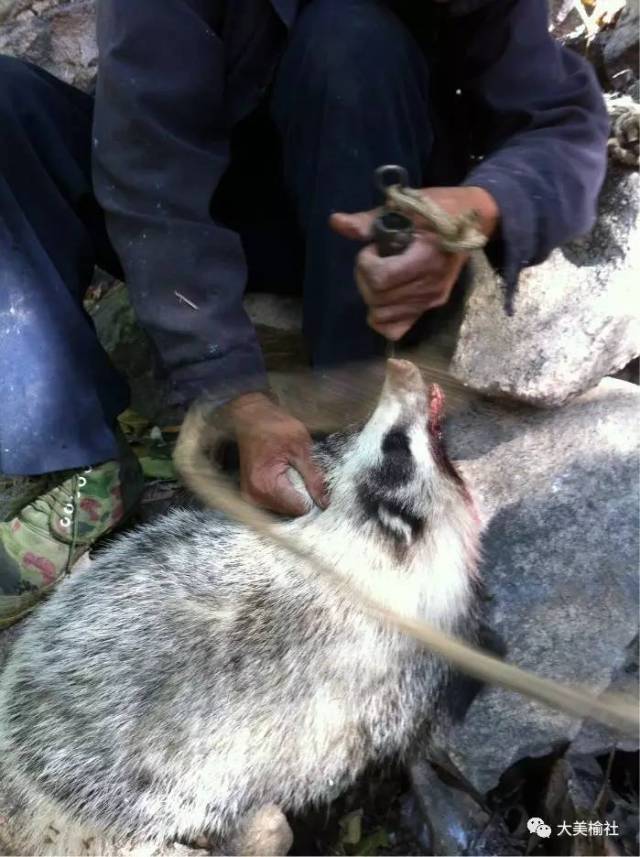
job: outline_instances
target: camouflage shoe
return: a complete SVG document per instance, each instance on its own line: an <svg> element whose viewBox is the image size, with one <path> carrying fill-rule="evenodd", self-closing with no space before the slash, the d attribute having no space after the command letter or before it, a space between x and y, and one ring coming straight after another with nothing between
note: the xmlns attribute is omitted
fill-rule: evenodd
<svg viewBox="0 0 640 857"><path fill-rule="evenodd" d="M0 628L8 626L30 611L41 597L54 587L57 582L70 571L75 562L101 537L114 530L133 509L140 497L143 486L142 471L133 453L128 449L122 458L78 471L60 473L61 480L53 488L22 508L11 520L0 523Z"/></svg>

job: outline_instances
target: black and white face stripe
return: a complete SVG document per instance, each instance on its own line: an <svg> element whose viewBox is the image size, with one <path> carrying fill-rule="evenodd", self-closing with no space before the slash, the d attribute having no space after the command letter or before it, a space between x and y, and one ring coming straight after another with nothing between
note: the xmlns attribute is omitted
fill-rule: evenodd
<svg viewBox="0 0 640 857"><path fill-rule="evenodd" d="M397 424L385 434L381 442L382 461L369 471L366 478L358 487L358 498L366 520L376 522L385 534L389 536L400 546L408 546L423 533L425 522L410 502L412 483L416 476L416 462L411 452L409 437L405 428Z"/></svg>
<svg viewBox="0 0 640 857"><path fill-rule="evenodd" d="M408 435L404 427L395 426L384 435L381 445L382 456L382 462L373 469L370 474L370 479L382 489L397 489L408 484L415 475L416 463L412 455Z"/></svg>
<svg viewBox="0 0 640 857"><path fill-rule="evenodd" d="M421 535L424 529L425 520L401 502L385 499L380 502L378 508L378 517L382 526L395 534L401 535L406 543L410 543Z"/></svg>
<svg viewBox="0 0 640 857"><path fill-rule="evenodd" d="M391 536L396 542L408 546L423 533L425 525L425 519L418 514L407 503L395 498L387 492L381 491L380 487L370 481L365 481L358 486L358 499L367 521L375 521L387 535Z"/></svg>

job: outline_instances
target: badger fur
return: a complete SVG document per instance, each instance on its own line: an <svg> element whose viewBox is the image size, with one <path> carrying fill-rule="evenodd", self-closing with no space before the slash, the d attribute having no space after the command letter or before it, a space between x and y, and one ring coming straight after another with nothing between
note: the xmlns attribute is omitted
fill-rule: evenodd
<svg viewBox="0 0 640 857"><path fill-rule="evenodd" d="M285 853L290 844L286 833L274 842L266 834L288 829L281 813L330 799L354 781L367 763L405 752L430 723L447 719L453 682L447 667L413 640L385 626L355 606L322 577L309 576L291 556L241 526L208 511L178 510L115 541L89 568L68 578L30 621L0 677L0 789L9 790L19 811L13 822L14 848L22 854L75 854L158 853L206 835L225 853ZM417 369L406 361L391 361L378 407L362 430L335 435L317 445L315 456L328 475L331 505L279 526L322 557L353 584L400 614L422 619L458 636L474 639L476 632L478 522L469 493L443 451L439 425L441 395L426 388ZM266 838L252 843L261 822Z"/></svg>

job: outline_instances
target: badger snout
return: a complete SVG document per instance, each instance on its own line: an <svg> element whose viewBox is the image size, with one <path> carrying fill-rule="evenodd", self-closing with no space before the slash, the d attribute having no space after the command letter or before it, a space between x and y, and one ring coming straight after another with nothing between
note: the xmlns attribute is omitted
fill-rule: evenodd
<svg viewBox="0 0 640 857"><path fill-rule="evenodd" d="M408 360L396 359L387 359L385 381L379 402L379 409L389 417L393 416L393 421L402 420L407 427L414 423L424 424L428 411L428 394L427 387L417 366Z"/></svg>
<svg viewBox="0 0 640 857"><path fill-rule="evenodd" d="M436 383L427 386L418 367L410 361L392 358L387 360L386 375L385 382L381 397L381 402L386 398L399 401L404 409L409 408L410 412L417 410L419 414L427 411L431 428L439 430L444 412L445 397L442 388Z"/></svg>
<svg viewBox="0 0 640 857"><path fill-rule="evenodd" d="M425 386L420 371L416 365L406 360L392 358L387 361L385 385L389 390L398 393L416 393L425 392Z"/></svg>

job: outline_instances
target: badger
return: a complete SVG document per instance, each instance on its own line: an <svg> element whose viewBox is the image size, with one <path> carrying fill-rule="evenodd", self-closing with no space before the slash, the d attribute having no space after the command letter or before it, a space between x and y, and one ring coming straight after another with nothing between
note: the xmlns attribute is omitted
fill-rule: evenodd
<svg viewBox="0 0 640 857"><path fill-rule="evenodd" d="M328 801L350 785L369 763L402 756L454 716L460 694L459 677L413 639L379 621L323 576L311 574L294 557L253 531L210 510L178 509L113 541L89 568L71 575L29 621L0 676L0 789L12 795L11 834L15 854L165 854L199 842L216 854L286 854L293 840L285 813ZM304 516L275 525L327 563L352 586L401 615L425 621L446 632L474 642L479 630L479 521L470 492L446 453L442 437L443 394L436 386L428 387L412 362L389 359L380 399L364 427L337 433L315 444L314 457L327 474L330 502L325 511L313 506Z"/></svg>

